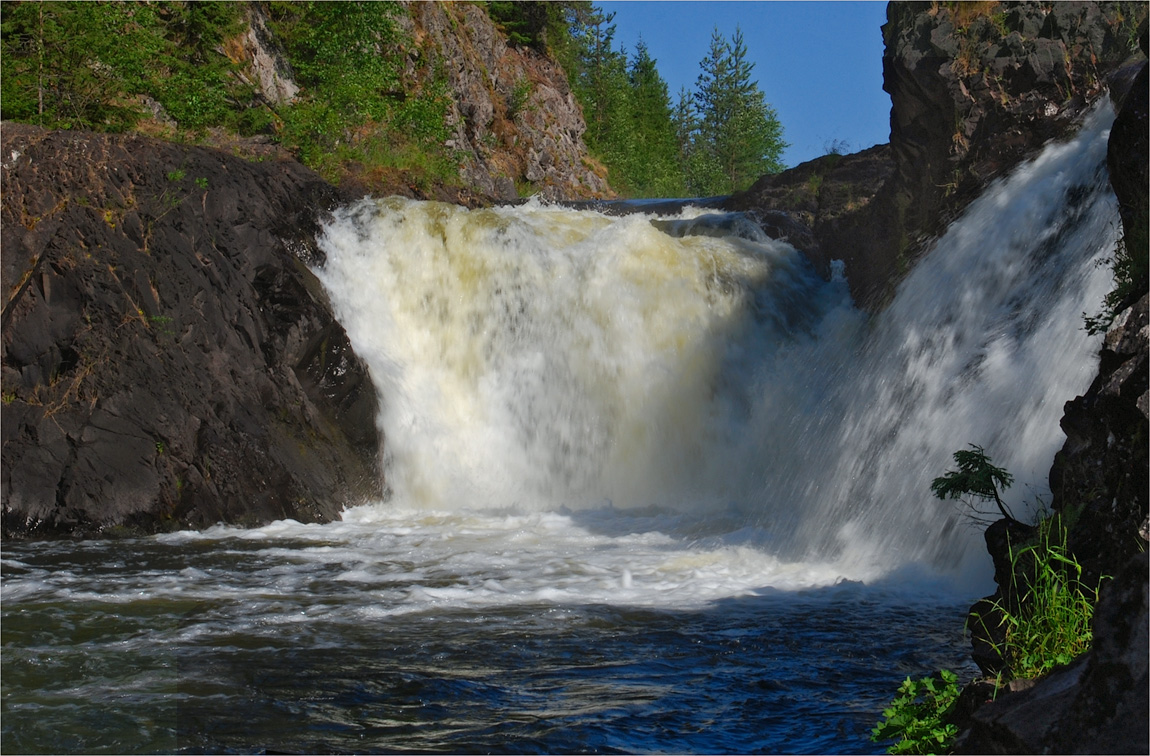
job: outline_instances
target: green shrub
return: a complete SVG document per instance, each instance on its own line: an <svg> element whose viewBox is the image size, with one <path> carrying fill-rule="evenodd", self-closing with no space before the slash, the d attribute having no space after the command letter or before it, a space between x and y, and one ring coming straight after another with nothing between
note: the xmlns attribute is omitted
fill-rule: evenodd
<svg viewBox="0 0 1150 756"><path fill-rule="evenodd" d="M1114 276L1114 289L1105 296L1101 313L1093 317L1083 313L1086 331L1092 335L1106 332L1122 310L1134 303L1147 290L1147 282L1150 278L1150 258L1146 216L1141 216L1119 241L1117 248L1112 256L1103 261L1110 266Z"/></svg>
<svg viewBox="0 0 1150 756"><path fill-rule="evenodd" d="M1013 484L1013 476L1004 469L994 466L982 447L970 443L970 450L958 450L952 455L958 469L948 472L932 481L930 488L938 499L959 499L965 502L969 510L968 515L975 522L986 522L987 514L980 509L979 502L993 501L1004 518L1011 521L1016 521L1001 498L999 488L1004 490Z"/></svg>
<svg viewBox="0 0 1150 756"><path fill-rule="evenodd" d="M958 731L956 725L946 721L960 693L956 673L943 669L934 676L928 676L916 682L909 677L900 685L897 695L883 712L883 718L872 730L871 738L875 743L896 739L886 752L893 754L932 754L949 752Z"/></svg>
<svg viewBox="0 0 1150 756"><path fill-rule="evenodd" d="M396 168L421 174L458 175L444 145L449 135L446 120L448 102L446 76L435 70L429 83L415 84L401 80L403 47L408 41L394 19L403 9L393 2L274 2L270 4L272 28L282 42L301 88L294 104L280 110L284 121L281 138L300 160L332 180L337 180L345 166L354 162L367 171Z"/></svg>
<svg viewBox="0 0 1150 756"><path fill-rule="evenodd" d="M2 101L2 118L32 122L49 128L83 128L104 131L122 131L132 128L145 115L138 96L152 95L183 128L195 130L210 125L224 124L247 106L253 90L233 75L238 66L216 51L226 37L238 32L242 9L239 4L223 2L178 3L64 2L42 3L6 2L0 32L2 39Z"/></svg>

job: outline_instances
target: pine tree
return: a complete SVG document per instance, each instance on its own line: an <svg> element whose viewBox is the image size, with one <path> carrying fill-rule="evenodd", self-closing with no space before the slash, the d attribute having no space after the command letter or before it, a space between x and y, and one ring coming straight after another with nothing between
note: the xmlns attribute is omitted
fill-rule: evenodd
<svg viewBox="0 0 1150 756"><path fill-rule="evenodd" d="M632 126L635 148L632 152L628 176L633 194L649 197L679 196L685 192L685 182L679 159L679 147L672 116L670 99L666 83L658 73L655 60L651 58L646 44L639 40L629 71L631 94L630 99Z"/></svg>
<svg viewBox="0 0 1150 756"><path fill-rule="evenodd" d="M727 194L744 189L761 175L782 170L781 154L787 145L782 139L782 127L773 109L767 104L757 82L751 79L754 64L746 59L746 48L741 31L737 29L728 43L715 28L707 55L700 63L701 72L697 80L695 98L699 125L688 163L692 189L701 194Z"/></svg>

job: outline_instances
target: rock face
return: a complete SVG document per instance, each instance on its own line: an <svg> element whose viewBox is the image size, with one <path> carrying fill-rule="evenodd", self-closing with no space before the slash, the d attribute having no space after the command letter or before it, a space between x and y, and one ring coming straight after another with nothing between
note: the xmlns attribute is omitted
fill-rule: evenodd
<svg viewBox="0 0 1150 756"><path fill-rule="evenodd" d="M861 181L845 180L856 198L834 213L830 223L817 211L811 224L812 192L798 192L793 203L782 201L772 187L789 186L822 169L824 186L835 184L836 172L850 169L856 156L843 157L829 172L824 158L791 170L804 178L768 177L735 201L744 211L761 205L762 211L784 212L811 231L805 250L824 271L829 258L842 258L855 302L869 310L881 308L926 246L989 183L1031 155L1048 140L1072 133L1079 117L1106 92L1107 78L1135 54L1138 25L1146 16L1146 7L1109 3L950 3L890 2L884 31L884 88L892 98L890 153L867 151L856 157L872 162Z"/></svg>
<svg viewBox="0 0 1150 756"><path fill-rule="evenodd" d="M882 222L882 217L869 211L871 203L893 175L894 166L889 145L880 145L854 154L846 155L830 154L775 175L764 176L745 192L734 196L722 204L724 209L747 212L756 218L768 235L786 240L809 257L823 276L829 276L831 259L843 259L851 270L852 253L860 241L854 237L860 218L865 216L871 224L871 233L876 233Z"/></svg>
<svg viewBox="0 0 1150 756"><path fill-rule="evenodd" d="M54 132L6 122L2 134L3 291L2 350L3 535L7 537L143 532L211 525L219 521L249 525L287 517L305 521L330 520L344 504L379 494L376 400L364 367L352 351L307 263L318 262L313 240L317 210L336 199L333 189L298 163L250 163L213 150L175 145L141 137Z"/></svg>
<svg viewBox="0 0 1150 756"><path fill-rule="evenodd" d="M897 172L884 198L897 220L895 250L872 249L861 262L872 279L863 285L863 299L885 298L890 288L883 277L905 267L922 251L922 242L938 234L989 182L1010 169L1050 139L1066 136L1076 128L1077 119L1106 92L1106 78L1137 52L1137 29L1147 10L1115 3L890 3L887 23L884 27L884 88L892 95L891 147Z"/></svg>
<svg viewBox="0 0 1150 756"><path fill-rule="evenodd" d="M517 200L521 190L550 200L599 198L611 196L602 168L595 167L582 140L586 125L563 70L555 62L528 48L513 48L480 6L460 3L417 2L408 4L412 35L430 55L424 72L445 71L453 103L447 119L455 132L449 146L460 155L462 180L480 193L501 200Z"/></svg>

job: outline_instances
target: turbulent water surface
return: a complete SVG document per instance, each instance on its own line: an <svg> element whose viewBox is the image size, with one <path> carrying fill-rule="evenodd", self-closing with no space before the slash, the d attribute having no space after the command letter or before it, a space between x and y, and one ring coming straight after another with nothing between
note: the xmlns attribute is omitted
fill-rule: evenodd
<svg viewBox="0 0 1150 756"><path fill-rule="evenodd" d="M135 751L855 752L878 749L866 736L900 679L948 666L970 675L961 628L966 605L989 587L979 535L928 492L955 450L976 442L1019 480L1007 499L1018 515L1041 505L1063 403L1089 385L1097 342L1082 331L1082 313L1096 311L1111 280L1101 261L1114 247L1116 212L1103 167L1109 114L1099 113L1070 144L1055 145L991 189L938 241L881 316L869 319L852 306L841 273L823 282L799 253L741 220L690 208L675 217L605 215L538 205L477 211L392 198L363 200L338 212L320 237L328 261L319 274L379 389L388 499L347 509L342 521L321 526L284 522L253 530L219 528L126 541L7 544L3 556L3 748L4 752Z"/></svg>

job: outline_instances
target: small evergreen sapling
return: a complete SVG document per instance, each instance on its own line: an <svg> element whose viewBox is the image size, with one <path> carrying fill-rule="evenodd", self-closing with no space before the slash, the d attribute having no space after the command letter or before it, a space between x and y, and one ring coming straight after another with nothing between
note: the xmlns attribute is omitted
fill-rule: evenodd
<svg viewBox="0 0 1150 756"><path fill-rule="evenodd" d="M969 450L958 450L952 455L959 469L946 472L943 476L934 479L929 488L940 499L959 499L964 501L972 512L971 517L975 522L986 522L986 513L979 508L979 502L993 501L1004 518L1013 523L1019 522L1010 512L1000 496L999 489L1005 490L1013 484L1013 476L1004 469L993 465L982 447L972 444Z"/></svg>

